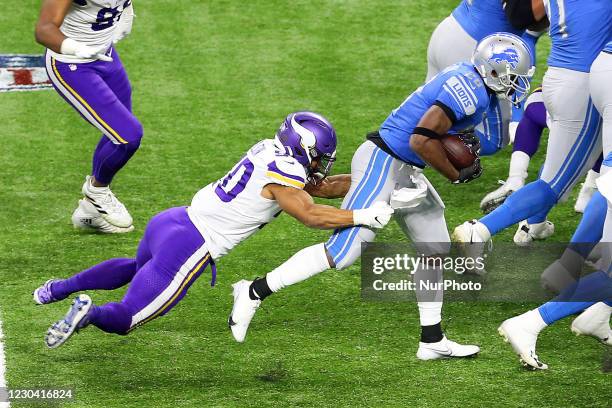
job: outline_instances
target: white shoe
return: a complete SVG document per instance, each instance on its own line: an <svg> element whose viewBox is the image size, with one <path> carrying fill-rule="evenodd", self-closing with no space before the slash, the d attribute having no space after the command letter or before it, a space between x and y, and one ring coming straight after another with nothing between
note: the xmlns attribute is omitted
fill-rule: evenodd
<svg viewBox="0 0 612 408"><path fill-rule="evenodd" d="M597 173L592 170L590 170L587 175L584 183L582 183L580 191L574 207L574 210L579 213L583 213L590 200L597 189L595 182L598 177L599 177L599 173Z"/></svg>
<svg viewBox="0 0 612 408"><path fill-rule="evenodd" d="M498 183L502 185L495 190L487 194L480 202L480 209L486 214L491 212L504 203L505 200L513 193L524 186L524 180L519 177L510 177L505 181L499 180Z"/></svg>
<svg viewBox="0 0 612 408"><path fill-rule="evenodd" d="M452 235L452 240L458 243L462 253L465 256L473 259L482 258L488 242L490 242L491 236L486 226L475 219L470 221L467 221L455 228ZM483 269L476 269L468 271L479 275L483 275L487 272Z"/></svg>
<svg viewBox="0 0 612 408"><path fill-rule="evenodd" d="M541 282L542 288L557 294L563 291L563 290L576 282L576 278L572 274L563 264L560 260L556 260L543 271L541 275Z"/></svg>
<svg viewBox="0 0 612 408"><path fill-rule="evenodd" d="M504 338L505 342L509 343L515 352L519 355L521 364L526 368L544 370L549 367L540 361L535 350L539 331L546 326L537 310L533 310L521 315L505 320L498 329L498 333Z"/></svg>
<svg viewBox="0 0 612 408"><path fill-rule="evenodd" d="M128 228L132 226L133 220L131 216L124 205L118 200L109 187L94 187L91 183L91 177L87 176L82 188L82 192L86 201L92 204L95 211L108 223L116 227L123 228Z"/></svg>
<svg viewBox="0 0 612 408"><path fill-rule="evenodd" d="M515 244L519 246L526 246L535 240L542 240L547 238L554 234L554 224L546 219L544 222L533 224L528 224L526 220L520 222L513 239Z"/></svg>
<svg viewBox="0 0 612 408"><path fill-rule="evenodd" d="M480 349L478 346L472 345L462 345L447 339L445 335L441 341L434 343L427 343L419 342L419 347L416 355L419 360L433 360L447 358L451 358L470 357L475 356L479 353Z"/></svg>
<svg viewBox="0 0 612 408"><path fill-rule="evenodd" d="M237 342L243 342L246 336L249 325L257 310L260 306L262 300L254 300L250 298L249 292L252 281L242 280L232 285L233 291L234 302L231 314L228 319L228 324L232 332L233 336Z"/></svg>
<svg viewBox="0 0 612 408"><path fill-rule="evenodd" d="M599 302L588 308L577 317L572 323L571 328L572 332L578 335L592 336L604 344L612 346L612 330L610 326L610 319L612 312L612 307L607 305L603 302Z"/></svg>
<svg viewBox="0 0 612 408"><path fill-rule="evenodd" d="M72 222L75 228L99 231L103 233L126 233L134 230L133 224L126 228L118 227L108 222L90 201L85 199L81 199L77 208L73 213L72 218Z"/></svg>

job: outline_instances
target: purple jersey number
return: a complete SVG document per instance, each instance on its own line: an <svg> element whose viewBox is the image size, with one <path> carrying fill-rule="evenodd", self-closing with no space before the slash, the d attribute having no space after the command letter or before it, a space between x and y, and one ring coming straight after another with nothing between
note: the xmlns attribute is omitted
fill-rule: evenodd
<svg viewBox="0 0 612 408"><path fill-rule="evenodd" d="M219 181L214 191L223 202L229 202L236 198L245 188L247 183L251 177L254 169L253 163L246 157L237 164L227 176Z"/></svg>
<svg viewBox="0 0 612 408"><path fill-rule="evenodd" d="M121 14L118 8L101 8L98 13L96 22L91 25L92 31L101 31L109 28L113 26L116 20L117 16Z"/></svg>

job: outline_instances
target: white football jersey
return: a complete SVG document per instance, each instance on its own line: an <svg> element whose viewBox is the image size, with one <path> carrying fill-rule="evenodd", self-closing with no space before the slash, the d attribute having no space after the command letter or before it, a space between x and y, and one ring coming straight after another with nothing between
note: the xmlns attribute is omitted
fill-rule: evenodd
<svg viewBox="0 0 612 408"><path fill-rule="evenodd" d="M67 37L84 44L95 47L107 45L109 49L112 44L113 34L124 8L128 7L131 3L131 0L73 0L72 4L59 30ZM71 55L60 54L49 50L52 57L62 62L73 63L82 63L94 61L91 59L84 59Z"/></svg>
<svg viewBox="0 0 612 408"><path fill-rule="evenodd" d="M276 146L273 139L266 139L253 146L225 177L204 187L194 197L188 211L189 216L204 238L210 253L215 260L226 254L239 243L256 232L278 215L281 210L276 201L265 198L261 195L263 187L269 184L277 184L302 189L307 181L304 167L286 152L285 148Z"/></svg>

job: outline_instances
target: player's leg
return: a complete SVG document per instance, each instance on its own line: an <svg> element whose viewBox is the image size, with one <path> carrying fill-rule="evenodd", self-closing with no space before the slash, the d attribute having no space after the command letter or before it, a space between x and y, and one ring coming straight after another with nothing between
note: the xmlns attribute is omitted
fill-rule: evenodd
<svg viewBox="0 0 612 408"><path fill-rule="evenodd" d="M588 83L586 74L567 70L554 70L550 68L546 75L543 88L545 103L551 119L550 134L545 162L539 179L525 186L510 196L503 205L479 220L466 222L455 229L454 236L459 242L477 242L488 241L491 236L512 225L531 216L549 211L558 201L567 195L579 177L592 167L598 155L600 117L590 100L587 87L585 94L585 87Z"/></svg>
<svg viewBox="0 0 612 408"><path fill-rule="evenodd" d="M450 246L450 240L444 215L444 205L434 188L422 174L415 174L416 177L422 177L428 185L427 198L415 208L396 210L395 217L403 231L412 242L418 253L431 257L443 256L449 252ZM442 318L443 290L417 290L416 294L421 328L421 333L417 357L422 360L428 360L452 357L464 357L476 355L480 350L478 346L462 345L447 339L442 330L441 324ZM430 267L425 269L421 267L416 270L414 276L415 282L439 283L442 279L443 270ZM401 182L402 186L412 187L406 184L406 180L410 180L410 175L406 175Z"/></svg>
<svg viewBox="0 0 612 408"><path fill-rule="evenodd" d="M318 244L302 249L284 263L264 277L256 279L252 282L244 280L234 284L234 305L228 321L235 339L240 342L244 341L250 322L263 299L287 286L298 283L330 268L342 269L351 265L359 256L362 242L371 242L376 235L372 230L362 227L355 227L336 230L326 244ZM381 150L368 140L360 146L353 156L351 167L351 186L342 204L342 208L347 209L366 208L376 201L388 201L396 183L395 177L402 164Z"/></svg>
<svg viewBox="0 0 612 408"><path fill-rule="evenodd" d="M123 299L119 302L108 303L100 306L95 306L87 295L79 295L66 316L51 327L47 334L46 340L49 347L54 348L64 343L75 330L81 329L91 324L106 332L126 335L135 328L169 312L186 294L189 288L212 261L203 238L190 220L184 206L167 210L160 214L156 226L150 230L149 245L152 256L136 273Z"/></svg>
<svg viewBox="0 0 612 408"><path fill-rule="evenodd" d="M469 61L477 44L476 40L469 36L456 20L453 16L448 16L435 29L429 41L427 57L428 61L428 70L426 80L428 81L444 69L453 64L465 61ZM449 44L454 45L449 48Z"/></svg>
<svg viewBox="0 0 612 408"><path fill-rule="evenodd" d="M574 206L574 210L579 213L583 213L593 195L597 191L596 181L600 174L600 170L603 159L603 155L600 155L596 162L593 166L591 170L589 170L585 179L581 186L578 197L576 201Z"/></svg>
<svg viewBox="0 0 612 408"><path fill-rule="evenodd" d="M136 258L120 258L110 259L85 270L67 279L50 279L32 293L36 304L46 304L62 300L77 292L91 290L114 290L129 283L140 268L151 259L152 255L148 244L154 231L158 230L157 224L163 223L163 217L160 213L150 221L140 242L138 248Z"/></svg>
<svg viewBox="0 0 612 408"><path fill-rule="evenodd" d="M121 101L103 79L106 73L116 68L118 62L108 62L98 61L86 64L69 64L58 61L47 54L46 63L47 72L52 83L60 95L84 118L103 133L110 141L102 144L100 148L104 147L104 154L99 154L99 161L110 169L102 175L100 180L88 177L82 189L86 199L81 201L72 219L76 226L87 228L92 227L104 232L125 232L133 230L132 219L126 209L116 198L108 187L115 173L125 164L138 148L143 134L142 125Z"/></svg>
<svg viewBox="0 0 612 408"><path fill-rule="evenodd" d="M527 101L524 113L521 120L518 125L513 151L510 162L509 175L505 182L496 190L486 195L482 200L480 204L481 209L486 215L499 206L514 192L523 187L528 174L527 172L531 157L537 152L543 130L547 127L546 120L546 110L539 92L532 95Z"/></svg>

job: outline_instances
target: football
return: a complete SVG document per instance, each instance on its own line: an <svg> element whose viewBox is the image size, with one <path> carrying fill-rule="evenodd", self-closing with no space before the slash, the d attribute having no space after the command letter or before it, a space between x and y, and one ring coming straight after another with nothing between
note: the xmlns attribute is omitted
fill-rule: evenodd
<svg viewBox="0 0 612 408"><path fill-rule="evenodd" d="M477 155L470 148L458 135L452 134L448 134L443 136L440 140L449 160L456 169L462 169L467 167L474 163L477 158Z"/></svg>

